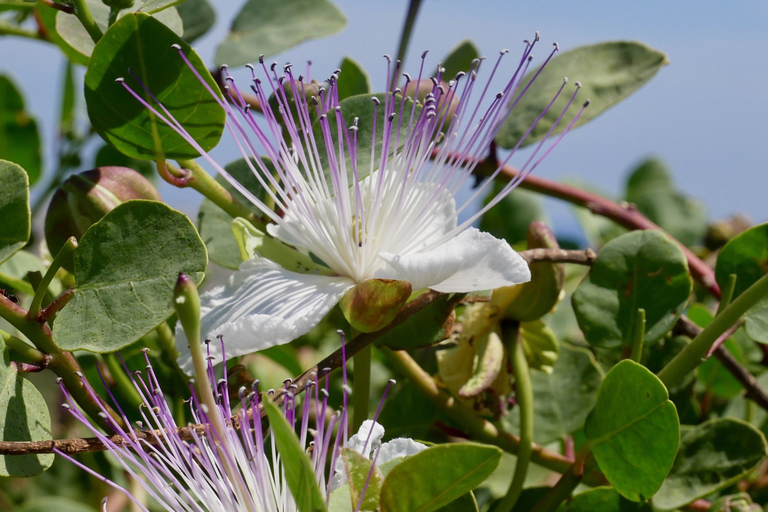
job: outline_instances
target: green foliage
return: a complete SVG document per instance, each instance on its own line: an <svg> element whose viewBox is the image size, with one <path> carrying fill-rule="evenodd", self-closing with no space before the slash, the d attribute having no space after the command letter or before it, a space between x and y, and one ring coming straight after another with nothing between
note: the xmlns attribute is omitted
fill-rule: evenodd
<svg viewBox="0 0 768 512"><path fill-rule="evenodd" d="M212 28L216 21L216 13L213 7L208 0L185 0L176 7L183 24L183 32L182 37L186 42L190 43L205 34Z"/></svg>
<svg viewBox="0 0 768 512"><path fill-rule="evenodd" d="M368 459L355 451L348 448L342 448L342 456L350 490L351 506L355 511L362 495L363 499L359 510L377 510L382 485L385 477L377 467L372 470L372 462Z"/></svg>
<svg viewBox="0 0 768 512"><path fill-rule="evenodd" d="M0 224L0 264L24 246L30 238L31 226L29 198L29 186L26 172L18 165L8 161L0 160L0 218L4 219Z"/></svg>
<svg viewBox="0 0 768 512"><path fill-rule="evenodd" d="M25 110L24 100L20 92L12 81L7 76L0 74L0 159L7 160L20 166L27 172L30 184L34 184L41 175L41 159L40 138L35 118Z"/></svg>
<svg viewBox="0 0 768 512"><path fill-rule="evenodd" d="M445 71L443 73L443 80L448 81L454 79L459 72L469 72L472 66L472 62L480 57L479 49L469 40L465 40L458 44L443 60L441 64Z"/></svg>
<svg viewBox="0 0 768 512"><path fill-rule="evenodd" d="M589 412L595 404L603 377L603 373L590 353L585 350L563 345L551 374L536 370L531 370L531 379L534 395L534 441L543 445L565 437L581 429ZM519 428L519 410L515 407L504 420L505 428L517 434Z"/></svg>
<svg viewBox="0 0 768 512"><path fill-rule="evenodd" d="M346 20L343 14L328 0L248 0L234 20L229 35L218 47L214 61L218 65L240 66L257 60L260 54L271 56L282 52L308 39L330 36L344 28Z"/></svg>
<svg viewBox="0 0 768 512"><path fill-rule="evenodd" d="M299 444L299 440L280 409L269 400L264 400L264 405L274 437L277 449L281 456L286 482L296 502L299 512L326 511L325 500L317 484L310 461Z"/></svg>
<svg viewBox="0 0 768 512"><path fill-rule="evenodd" d="M133 343L163 322L173 313L171 302L173 288L180 272L187 274L197 283L201 282L207 263L205 248L194 227L187 217L159 202L139 200L121 204L88 229L74 254L74 271L76 283L72 300L60 313L54 325L53 336L58 346L66 350L84 349L96 352L112 352Z"/></svg>
<svg viewBox="0 0 768 512"><path fill-rule="evenodd" d="M633 501L641 501L654 495L661 486L675 459L680 439L678 418L675 407L668 398L667 390L658 378L645 368L630 360L624 360L609 371L601 385L595 407L588 415L585 425L585 433L600 468L606 478L621 495ZM649 449L649 440L653 440L653 449Z"/></svg>
<svg viewBox="0 0 768 512"><path fill-rule="evenodd" d="M557 509L558 512L648 512L654 509L647 503L634 503L626 499L614 490L608 487L596 487L576 495Z"/></svg>
<svg viewBox="0 0 768 512"><path fill-rule="evenodd" d="M687 303L692 287L692 282L685 257L678 245L658 231L635 231L621 236L608 243L600 252L590 272L573 295L573 305L580 327L589 343L600 347L631 346L636 310L641 308L646 310L646 322L645 343L656 342L671 329Z"/></svg>
<svg viewBox="0 0 768 512"><path fill-rule="evenodd" d="M178 44L198 73L205 79L207 86L215 90L217 86L199 57L183 40L157 20L145 14L139 13L124 16L111 26L94 49L85 77L85 97L91 122L95 130L108 142L127 155L139 159L154 159L159 157L185 159L198 157L198 151L150 112L114 80L125 77L125 84L150 103L155 103L131 75L136 75L141 82L176 119L206 152L217 144L223 131L225 112L170 45Z"/></svg>
<svg viewBox="0 0 768 512"><path fill-rule="evenodd" d="M742 478L768 457L768 449L764 435L753 426L745 422L730 418L710 420L695 427L682 437L678 456L667 478L653 501L655 507L665 510L680 508L696 500L728 486Z"/></svg>
<svg viewBox="0 0 768 512"><path fill-rule="evenodd" d="M94 51L95 44L91 36L76 16L59 11L55 15L55 32L69 48L69 51L79 56L72 60L78 63L87 64ZM152 15L156 19L175 33L180 36L183 30L181 18L175 8L168 8L171 2L164 2L152 1L146 2L139 0L134 2L131 7L120 10L118 17L122 17L140 12ZM100 0L84 0L100 30L104 33L109 27L110 8Z"/></svg>
<svg viewBox="0 0 768 512"><path fill-rule="evenodd" d="M359 63L349 57L345 57L342 61L340 68L341 72L337 81L337 90L340 101L349 97L371 93L370 80L367 74Z"/></svg>
<svg viewBox="0 0 768 512"><path fill-rule="evenodd" d="M47 406L43 397L34 385L30 382L12 366L3 337L0 335L0 441L39 441L51 439L51 421ZM41 473L50 467L54 458L53 454L41 455L0 456L0 476L28 477Z"/></svg>
<svg viewBox="0 0 768 512"><path fill-rule="evenodd" d="M715 269L717 282L722 288L726 284L730 274L735 274L737 278L734 293L734 298L738 296L760 278L768 272L768 222L753 227L745 231L728 242L719 252ZM753 340L763 343L768 343L768 298L764 298L745 315L745 326L747 333Z"/></svg>
<svg viewBox="0 0 768 512"><path fill-rule="evenodd" d="M233 218L208 199L204 199L200 206L197 222L200 235L206 245L210 260L226 268L237 269L243 260L234 234L231 227ZM225 165L225 170L257 198L263 201L267 201L267 193L257 179L245 159L240 159ZM249 207L255 213L261 213L246 197L232 186L223 176L219 175L216 179L238 202ZM272 163L267 159L263 159L263 163L272 169Z"/></svg>
<svg viewBox="0 0 768 512"><path fill-rule="evenodd" d="M506 121L496 137L497 144L504 149L513 148L550 102L562 84L563 77L569 77L572 81L580 81L582 87L575 101L582 103L589 98L590 103L574 126L583 125L633 93L656 74L668 61L663 53L636 42L616 41L580 47L558 55L547 65L514 109L514 113ZM566 88L552 107L522 144L529 145L543 138L559 116L572 95L572 89ZM577 115L579 108L571 108L565 114L553 134L562 132ZM522 87L530 81L538 70L532 70L524 77Z"/></svg>
<svg viewBox="0 0 768 512"><path fill-rule="evenodd" d="M656 159L648 159L638 166L629 177L626 186L626 200L636 206L638 210L687 247L700 242L707 228L707 222L706 213L702 204L683 195L675 189L669 172L664 164Z"/></svg>
<svg viewBox="0 0 768 512"><path fill-rule="evenodd" d="M493 471L501 459L501 450L495 447L471 443L454 443L434 446L408 458L393 468L385 478L381 491L381 500L380 504L382 512L427 512L437 510L462 496L484 481Z"/></svg>
<svg viewBox="0 0 768 512"><path fill-rule="evenodd" d="M438 298L429 305L397 325L376 340L377 346L385 346L394 350L401 349L411 349L433 344L443 340L450 336L453 322L451 318L455 304L455 298L449 295Z"/></svg>
<svg viewBox="0 0 768 512"><path fill-rule="evenodd" d="M536 221L548 222L547 216L545 212L539 195L522 189L515 189L486 213L482 218L480 224L480 229L488 232L498 238L503 238L512 245L525 241L527 232L530 224ZM495 182L484 201L485 205L503 189L504 184Z"/></svg>

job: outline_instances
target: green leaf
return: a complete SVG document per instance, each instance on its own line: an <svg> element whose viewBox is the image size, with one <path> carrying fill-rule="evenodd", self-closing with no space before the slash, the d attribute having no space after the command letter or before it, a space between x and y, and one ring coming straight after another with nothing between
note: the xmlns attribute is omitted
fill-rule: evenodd
<svg viewBox="0 0 768 512"><path fill-rule="evenodd" d="M606 376L600 388L596 405L587 417L584 431L600 468L608 481L621 495L633 501L641 501L649 498L657 492L673 464L680 440L678 416L674 405L668 398L668 392L659 379L644 367L630 360L624 360L612 368Z"/></svg>
<svg viewBox="0 0 768 512"><path fill-rule="evenodd" d="M11 366L9 357L3 338L0 336L0 441L40 441L52 439L51 423L47 405L43 397L34 385L16 371L15 367ZM0 476L25 477L33 476L41 473L50 467L54 459L54 454L0 456Z"/></svg>
<svg viewBox="0 0 768 512"><path fill-rule="evenodd" d="M635 169L629 177L626 187L626 200L636 206L639 211L666 231L673 237L685 245L690 246L700 242L707 229L707 219L705 210L702 203L687 197L678 192L675 188L668 170L664 164L656 159L648 159Z"/></svg>
<svg viewBox="0 0 768 512"><path fill-rule="evenodd" d="M554 331L543 321L540 319L530 322L521 322L519 330L525 354L529 364L530 368L538 370L548 374L552 374L553 368L557 360L560 350L560 346Z"/></svg>
<svg viewBox="0 0 768 512"><path fill-rule="evenodd" d="M200 37L206 33L212 28L216 21L216 12L208 0L186 0L179 4L176 8L183 23L183 31L182 38L189 43Z"/></svg>
<svg viewBox="0 0 768 512"><path fill-rule="evenodd" d="M341 72L337 81L337 92L340 100L353 96L370 93L370 81L368 76L360 64L349 57L344 57L340 67Z"/></svg>
<svg viewBox="0 0 768 512"><path fill-rule="evenodd" d="M300 445L295 433L279 408L272 401L264 400L264 405L275 440L277 450L280 455L286 482L295 500L299 512L305 512L326 511L325 500L318 486L310 460Z"/></svg>
<svg viewBox="0 0 768 512"><path fill-rule="evenodd" d="M381 490L381 500L380 504L382 512L427 512L437 510L462 496L484 481L495 469L501 458L501 450L492 446L470 443L457 443L433 446L406 459L390 471L385 480Z"/></svg>
<svg viewBox="0 0 768 512"><path fill-rule="evenodd" d="M346 25L346 20L341 11L328 0L248 0L234 20L229 35L218 47L214 61L218 65L240 66L257 60L260 54L271 56L289 49L306 40L329 36L338 32Z"/></svg>
<svg viewBox="0 0 768 512"><path fill-rule="evenodd" d="M557 512L651 512L653 509L649 503L634 503L627 500L613 489L609 487L597 487L575 495L569 499L558 507Z"/></svg>
<svg viewBox="0 0 768 512"><path fill-rule="evenodd" d="M471 68L473 60L480 58L479 49L469 40L465 40L456 46L442 62L442 67L444 68L443 79L446 81L453 80L460 71L469 72Z"/></svg>
<svg viewBox="0 0 768 512"><path fill-rule="evenodd" d="M403 350L416 348L433 344L443 340L450 336L453 325L452 315L456 302L452 295L445 295L438 298L378 338L374 343L378 346L385 346L395 350Z"/></svg>
<svg viewBox="0 0 768 512"><path fill-rule="evenodd" d="M581 429L590 410L595 405L603 374L591 353L583 349L569 347L564 345L550 375L538 370L530 371L534 396L534 441L541 444L546 444L565 437ZM507 417L502 418L505 429L515 433L519 433L519 408L514 408Z"/></svg>
<svg viewBox="0 0 768 512"><path fill-rule="evenodd" d="M190 220L184 215L159 202L135 200L120 204L87 230L74 254L74 271L76 282L73 299L58 315L53 330L54 341L64 350L82 349L101 353L112 352L133 343L163 322L173 313L172 301L174 284L182 271L199 284L207 264L205 247Z"/></svg>
<svg viewBox="0 0 768 512"><path fill-rule="evenodd" d="M480 224L480 229L489 233L498 238L502 238L512 245L525 241L527 232L530 224L536 221L548 222L539 194L517 188L508 195L482 216ZM485 205L500 193L503 188L504 184L495 182L492 189L483 201Z"/></svg>
<svg viewBox="0 0 768 512"><path fill-rule="evenodd" d="M88 65L88 57L79 52L59 35L56 28L58 15L61 11L41 3L35 5L38 15L35 17L40 21L46 32L48 39L59 47L69 60L70 62L83 65Z"/></svg>
<svg viewBox="0 0 768 512"><path fill-rule="evenodd" d="M380 167L384 139L383 135L385 123L385 106L387 100L394 104L392 111L399 114L403 98L398 95L393 102L386 93L360 95L348 98L340 102L341 113L345 126L351 126L354 118L358 118L356 161L357 171L357 179L361 180ZM328 152L320 120L315 120L312 127L317 145L317 149L327 179L330 184L328 157ZM399 123L395 120L390 125L390 135L391 141L386 160L389 161L396 151L400 152L406 143L406 137L399 137L398 147L394 148L394 141L398 140L397 136L398 130L404 131L409 123L404 120L402 126L398 127ZM349 152L345 151L346 166L349 183L354 182L353 166ZM410 117L413 106L413 101L410 97L405 99L405 103L402 108L404 117ZM337 113L335 109L327 113L328 123L334 128L337 124ZM413 117L415 120L422 107L416 104ZM374 111L376 113L376 137L373 141ZM376 108L373 100L374 96L381 104ZM371 155L373 151L374 157L373 169L371 169ZM337 148L333 147L331 151L337 152Z"/></svg>
<svg viewBox="0 0 768 512"><path fill-rule="evenodd" d="M715 268L716 280L721 287L725 286L730 274L735 274L737 278L733 297L735 298L765 274L768 270L768 222L747 230L730 240L719 252ZM744 317L747 334L755 341L768 344L768 299L763 299L750 309Z"/></svg>
<svg viewBox="0 0 768 512"><path fill-rule="evenodd" d="M0 264L23 247L29 239L31 231L31 216L29 204L29 185L26 172L18 165L8 161L0 160L0 216L3 220L0 224Z"/></svg>
<svg viewBox="0 0 768 512"><path fill-rule="evenodd" d="M462 496L439 509L438 512L478 512L478 505L474 495L471 491Z"/></svg>
<svg viewBox="0 0 768 512"><path fill-rule="evenodd" d="M97 512L94 508L83 503L60 496L47 496L40 498L34 498L26 502L18 508L14 509L14 512L49 512L53 510L57 512Z"/></svg>
<svg viewBox="0 0 768 512"><path fill-rule="evenodd" d="M237 241L232 229L232 217L208 199L203 199L198 212L198 227L200 234L208 249L210 260L226 268L237 269L243 260ZM267 201L267 193L254 174L245 159L240 159L225 165L225 170L256 197L263 201ZM254 213L261 214L257 207L231 185L223 176L219 175L216 179L237 201L251 209ZM261 158L268 169L273 170L273 166L268 158Z"/></svg>
<svg viewBox="0 0 768 512"><path fill-rule="evenodd" d="M47 267L40 258L28 251L22 250L17 252L7 260L0 264L0 282L10 287L18 292L29 295L31 297L34 293L34 289L29 281L29 273L38 271L41 275L45 273ZM56 296L63 292L60 281L55 278L48 287L52 295Z"/></svg>
<svg viewBox="0 0 768 512"><path fill-rule="evenodd" d="M34 184L41 175L41 163L40 140L36 120L25 109L24 99L15 85L7 76L0 74L0 159L11 161L25 169L28 174L30 184Z"/></svg>
<svg viewBox="0 0 768 512"><path fill-rule="evenodd" d="M357 452L346 447L342 449L342 457L344 464L348 482L349 482L351 503L353 510L368 511L376 511L378 507L380 493L384 478L383 474L378 468L374 468L371 473L372 462L368 459ZM364 496L361 505L358 510L357 506L364 491Z"/></svg>
<svg viewBox="0 0 768 512"><path fill-rule="evenodd" d="M193 50L174 33L157 20L145 14L138 13L123 16L106 32L94 50L85 77L85 97L91 122L98 133L108 142L127 155L139 159L154 159L159 155L175 159L195 158L199 153L163 122L159 120L118 84L114 83L117 78L124 77L128 86L151 103L149 96L129 73L129 68L187 131L206 152L217 144L223 131L225 114L219 105L171 46L177 43L209 87L215 91L218 87L202 61Z"/></svg>
<svg viewBox="0 0 768 512"><path fill-rule="evenodd" d="M569 77L572 83L579 80L582 87L573 106L566 112L553 134L561 133L577 115L581 103L588 99L590 103L574 126L583 125L633 93L656 74L668 61L664 54L637 42L615 41L580 47L558 55L550 61L514 109L512 113L502 126L496 138L497 145L506 149L513 148L550 102L562 84L563 77ZM572 95L574 89L567 87L521 145L525 146L542 139L560 114ZM537 70L532 70L524 78L520 90L533 78Z"/></svg>
<svg viewBox="0 0 768 512"><path fill-rule="evenodd" d="M744 477L768 456L768 449L764 435L750 424L733 418L721 418L707 421L687 432L682 438L678 456L667 478L653 501L655 507L666 510L680 508L698 499L729 486Z"/></svg>
<svg viewBox="0 0 768 512"><path fill-rule="evenodd" d="M92 38L77 17L70 14L58 11L55 18L55 29L57 34L72 51L80 56L76 62L86 65L94 50L95 44ZM183 33L182 21L176 9L169 9L159 12L163 9L147 9L145 3L140 0L134 3L132 7L121 10L118 14L118 18L140 12L148 14L158 13L152 16L179 36ZM110 8L104 3L99 0L85 0L86 5L91 13L96 23L103 33L109 29L109 20Z"/></svg>
<svg viewBox="0 0 768 512"><path fill-rule="evenodd" d="M692 281L685 256L679 246L660 232L647 230L627 233L609 242L600 252L589 273L572 296L573 305L579 325L590 344L602 347L612 347L631 344L637 308L643 308L646 312L645 344L656 342L668 332L676 322L685 306L692 290Z"/></svg>

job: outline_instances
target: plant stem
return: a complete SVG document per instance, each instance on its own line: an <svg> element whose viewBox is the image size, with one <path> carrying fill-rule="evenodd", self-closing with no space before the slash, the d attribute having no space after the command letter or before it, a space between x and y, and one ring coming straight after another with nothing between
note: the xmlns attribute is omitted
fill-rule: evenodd
<svg viewBox="0 0 768 512"><path fill-rule="evenodd" d="M258 229L264 229L266 224L265 220L243 205L236 199L219 183L204 170L198 163L193 160L179 160L178 164L188 170L190 174L185 180L185 186L189 186L200 193L222 209L233 218L240 217L247 219Z"/></svg>
<svg viewBox="0 0 768 512"><path fill-rule="evenodd" d="M96 23L89 9L85 0L73 0L74 9L74 13L88 33L94 43L98 43L103 35L101 30Z"/></svg>
<svg viewBox="0 0 768 512"><path fill-rule="evenodd" d="M115 383L123 395L130 403L131 407L137 410L142 406L143 400L135 388L132 382L126 373L126 370L115 353L102 354L102 358L108 369Z"/></svg>
<svg viewBox="0 0 768 512"><path fill-rule="evenodd" d="M34 288L27 282L21 279L18 279L3 273L0 273L0 283L3 283L11 287L21 293L28 295L34 295Z"/></svg>
<svg viewBox="0 0 768 512"><path fill-rule="evenodd" d="M739 321L740 317L755 304L768 294L768 273L757 281L720 312L704 330L697 336L660 371L657 375L667 388L673 387L680 383L686 375L698 366L709 349L726 330L734 324Z"/></svg>
<svg viewBox="0 0 768 512"><path fill-rule="evenodd" d="M0 338L2 338L7 348L14 351L29 361L41 365L46 365L51 357L36 349L22 340L10 334L0 330Z"/></svg>
<svg viewBox="0 0 768 512"><path fill-rule="evenodd" d="M45 40L38 32L27 30L11 24L3 22L0 22L0 35L8 35L28 38L38 40Z"/></svg>
<svg viewBox="0 0 768 512"><path fill-rule="evenodd" d="M522 492L527 473L533 447L534 419L533 391L529 368L522 342L519 336L517 323L510 327L505 321L502 325L503 339L509 348L512 359L512 366L514 371L517 406L520 412L520 442L514 475L506 495L496 508L495 512L511 512Z"/></svg>
<svg viewBox="0 0 768 512"><path fill-rule="evenodd" d="M718 315L731 303L735 289L736 282L737 278L736 274L730 274L727 282L722 290L722 294L720 302L717 309L716 315Z"/></svg>
<svg viewBox="0 0 768 512"><path fill-rule="evenodd" d="M644 339L646 324L646 311L642 308L638 308L635 317L635 327L633 335L633 340L632 351L630 357L634 362L641 363L641 358L642 358L644 343Z"/></svg>
<svg viewBox="0 0 768 512"><path fill-rule="evenodd" d="M59 251L50 266L47 270L33 297L29 310L29 318L36 321L39 319L42 302L50 284L59 269L63 263L78 246L75 237L70 237Z"/></svg>
<svg viewBox="0 0 768 512"><path fill-rule="evenodd" d="M516 436L500 430L493 424L481 418L471 409L440 388L431 376L424 371L411 357L407 352L399 350L395 351L382 346L382 351L398 372L407 377L414 386L427 398L467 432L472 439L499 447L506 451L517 455L520 450L520 439ZM548 469L562 473L566 472L573 462L559 454L549 451L534 443L532 446L531 461Z"/></svg>
<svg viewBox="0 0 768 512"><path fill-rule="evenodd" d="M397 55L397 60L402 62L404 61L412 32L422 1L423 0L411 0L409 6L404 23L398 48ZM398 80L397 76L394 80Z"/></svg>
<svg viewBox="0 0 768 512"><path fill-rule="evenodd" d="M594 466L593 458L589 457L590 460L584 464L584 468L580 468L579 459L564 473L555 485L537 504L534 508L532 512L555 512L563 501L570 497L572 493L582 480L582 476L588 473L590 469Z"/></svg>
<svg viewBox="0 0 768 512"><path fill-rule="evenodd" d="M353 356L354 380L354 392L352 393L353 405L353 432L357 431L364 421L368 419L370 395L371 363L372 355L372 346L369 344L362 348L358 353Z"/></svg>

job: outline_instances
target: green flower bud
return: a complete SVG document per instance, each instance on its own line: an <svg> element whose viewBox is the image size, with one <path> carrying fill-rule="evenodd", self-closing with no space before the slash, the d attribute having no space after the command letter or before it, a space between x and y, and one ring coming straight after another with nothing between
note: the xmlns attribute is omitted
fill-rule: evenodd
<svg viewBox="0 0 768 512"><path fill-rule="evenodd" d="M370 279L360 283L346 292L339 304L344 315L354 329L364 333L375 332L389 324L405 304L410 296L412 291L411 284L406 281L383 279Z"/></svg>
<svg viewBox="0 0 768 512"><path fill-rule="evenodd" d="M147 199L161 201L160 195L152 184L140 174L132 169L121 167L100 167L69 177L53 195L45 218L45 235L50 252L55 255L72 235L79 240L89 227L100 219L107 213L123 202L134 199ZM71 258L63 266L71 270Z"/></svg>
<svg viewBox="0 0 768 512"><path fill-rule="evenodd" d="M502 317L524 322L537 320L553 309L560 299L565 280L564 263L538 262L531 265L531 281L521 284L494 290L491 304L497 307L502 313ZM530 224L527 234L527 245L529 249L540 248L560 248L553 234L545 224L537 221Z"/></svg>

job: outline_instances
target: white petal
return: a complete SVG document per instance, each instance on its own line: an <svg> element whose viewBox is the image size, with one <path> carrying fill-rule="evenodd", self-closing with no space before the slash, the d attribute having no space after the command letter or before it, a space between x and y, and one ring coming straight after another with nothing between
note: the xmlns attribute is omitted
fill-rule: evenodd
<svg viewBox="0 0 768 512"><path fill-rule="evenodd" d="M380 444L385 432L383 426L371 420L365 420L361 425L357 433L349 438L345 446L361 454L370 459L371 453ZM365 447L365 453L362 452Z"/></svg>
<svg viewBox="0 0 768 512"><path fill-rule="evenodd" d="M216 336L222 334L227 358L242 355L289 342L311 330L354 284L350 278L300 274L288 271L276 263L265 258L255 258L241 264L240 271L233 274L226 285L219 286L201 295L201 337L213 340L209 347L215 363L221 362L221 348ZM193 367L187 341L181 328L177 325L176 346L180 353L179 363L185 372L191 373Z"/></svg>
<svg viewBox="0 0 768 512"><path fill-rule="evenodd" d="M376 459L376 465L378 466L397 458L413 455L427 448L426 445L416 442L409 438L395 438L383 444L380 449Z"/></svg>
<svg viewBox="0 0 768 512"><path fill-rule="evenodd" d="M431 250L421 253L402 255L380 252L379 257L388 263L390 268L379 271L375 277L409 280L415 290L427 287L437 291L448 293L481 291L530 281L530 271L525 260L510 247L508 243L474 228L469 228L454 238Z"/></svg>

